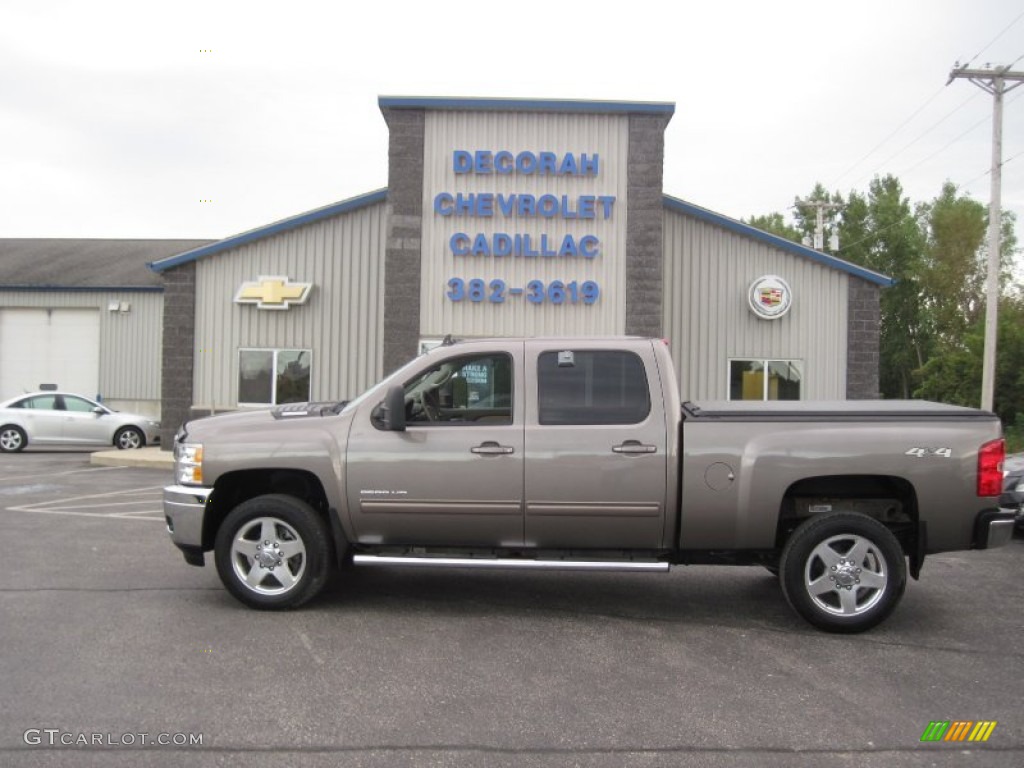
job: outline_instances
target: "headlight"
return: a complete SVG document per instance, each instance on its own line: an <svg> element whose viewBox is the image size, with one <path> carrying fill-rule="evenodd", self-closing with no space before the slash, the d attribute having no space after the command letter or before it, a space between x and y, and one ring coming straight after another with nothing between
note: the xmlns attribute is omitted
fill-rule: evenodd
<svg viewBox="0 0 1024 768"><path fill-rule="evenodd" d="M156 421L147 421L147 425L152 428L159 428L160 426L160 422Z"/></svg>
<svg viewBox="0 0 1024 768"><path fill-rule="evenodd" d="M186 485L202 485L203 481L202 467L203 457L203 447L201 443L180 442L175 444L174 454L175 460L175 478L178 483Z"/></svg>

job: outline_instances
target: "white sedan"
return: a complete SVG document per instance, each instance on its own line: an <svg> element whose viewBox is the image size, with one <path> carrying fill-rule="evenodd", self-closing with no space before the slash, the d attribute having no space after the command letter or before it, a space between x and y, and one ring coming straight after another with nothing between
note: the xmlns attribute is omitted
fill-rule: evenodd
<svg viewBox="0 0 1024 768"><path fill-rule="evenodd" d="M50 445L81 444L112 445L120 449L140 448L147 444L159 444L159 422L142 415L114 411L94 401L76 394L57 392L38 392L19 396L0 404L0 452L20 452L27 444Z"/></svg>

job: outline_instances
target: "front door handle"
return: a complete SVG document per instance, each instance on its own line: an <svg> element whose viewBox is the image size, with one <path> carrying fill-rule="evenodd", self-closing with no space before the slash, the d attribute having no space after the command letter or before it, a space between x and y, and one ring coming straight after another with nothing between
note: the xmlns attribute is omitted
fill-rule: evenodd
<svg viewBox="0 0 1024 768"><path fill-rule="evenodd" d="M616 453L632 455L649 454L657 453L657 447L654 445L643 444L635 440L627 440L620 444L612 447L612 451Z"/></svg>
<svg viewBox="0 0 1024 768"><path fill-rule="evenodd" d="M504 446L494 441L486 441L480 445L471 447L470 451L475 454L486 455L506 455L514 453L514 448L510 446Z"/></svg>

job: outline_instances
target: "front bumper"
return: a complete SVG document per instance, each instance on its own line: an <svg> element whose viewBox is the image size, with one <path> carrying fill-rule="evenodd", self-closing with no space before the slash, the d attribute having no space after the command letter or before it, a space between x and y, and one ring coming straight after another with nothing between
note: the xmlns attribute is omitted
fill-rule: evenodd
<svg viewBox="0 0 1024 768"><path fill-rule="evenodd" d="M975 521L973 548L978 549L987 549L1006 545L1012 538L1015 521L1014 513L999 509L990 509L979 513Z"/></svg>
<svg viewBox="0 0 1024 768"><path fill-rule="evenodd" d="M203 565L203 523L207 505L213 489L204 487L175 485L165 487L163 493L163 506L168 532L173 542L183 553L187 562L194 565Z"/></svg>

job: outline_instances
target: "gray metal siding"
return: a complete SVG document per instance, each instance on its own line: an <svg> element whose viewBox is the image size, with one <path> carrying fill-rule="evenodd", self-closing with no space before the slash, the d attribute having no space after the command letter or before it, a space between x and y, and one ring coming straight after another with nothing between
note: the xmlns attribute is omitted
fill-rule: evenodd
<svg viewBox="0 0 1024 768"><path fill-rule="evenodd" d="M845 399L846 393L848 278L844 273L740 236L726 230L673 211L664 210L663 227L665 248L664 275L665 295L663 312L665 335L669 339L684 399L724 399L728 397L728 359L782 359L803 361L802 399ZM793 306L786 316L769 322L755 317L748 307L747 292L753 280L770 273L785 278L793 292Z"/></svg>
<svg viewBox="0 0 1024 768"><path fill-rule="evenodd" d="M625 275L627 220L629 116L487 112L431 112L426 113L422 252L421 335L440 337L448 333L463 336L551 335L601 335L625 332ZM616 196L611 218L582 221L559 218L443 217L433 212L434 196L441 192L480 192L566 195L575 202L579 195ZM599 154L600 165L597 177L452 174L452 151L457 149ZM564 235L592 234L600 238L600 253L595 258L571 257L539 258L452 256L448 240L454 232L493 234L497 232L530 234L535 245L543 232L552 237L557 247ZM453 301L446 297L448 279L504 279L509 288L524 288L529 281L597 282L602 293L597 304L530 304L524 296L506 296L504 303Z"/></svg>
<svg viewBox="0 0 1024 768"><path fill-rule="evenodd" d="M238 350L242 348L311 349L311 398L315 400L350 399L380 378L386 204L381 203L264 239L197 261L194 398L195 407L222 410L237 407ZM238 305L233 300L240 286L263 275L287 275L291 280L315 283L307 303L285 310L259 310L253 305Z"/></svg>
<svg viewBox="0 0 1024 768"><path fill-rule="evenodd" d="M107 400L159 400L162 332L163 294L155 292L106 291L0 291L0 308L91 308L99 311L100 327L99 393ZM111 311L107 308L113 302L130 304L130 310L125 313ZM82 393L91 396L97 393Z"/></svg>

